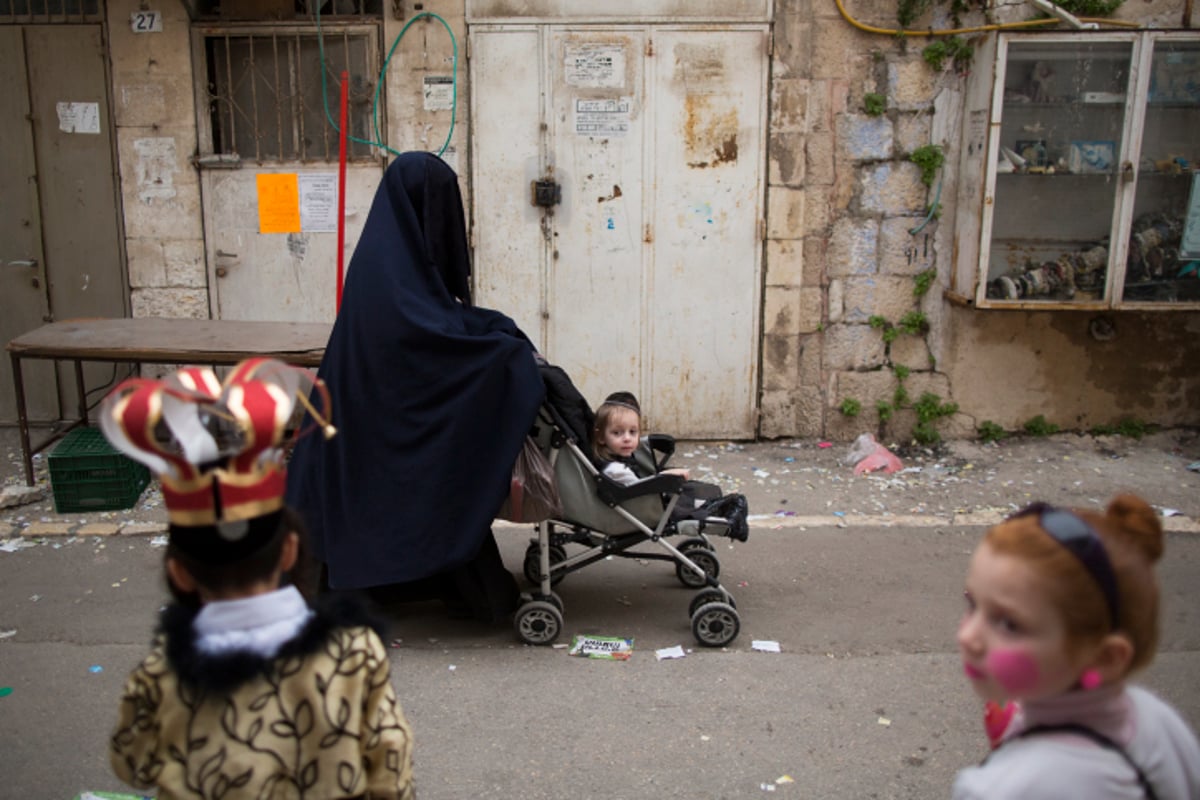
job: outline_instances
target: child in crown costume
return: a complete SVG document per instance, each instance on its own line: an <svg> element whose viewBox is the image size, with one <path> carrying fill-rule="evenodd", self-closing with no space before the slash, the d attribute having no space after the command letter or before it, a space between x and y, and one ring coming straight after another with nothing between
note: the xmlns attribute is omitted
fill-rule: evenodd
<svg viewBox="0 0 1200 800"><path fill-rule="evenodd" d="M411 731L391 684L387 651L369 616L342 597L313 607L287 578L299 566L302 531L298 516L284 504L285 470L280 446L297 402L302 403L330 437L327 393L311 372L259 357L238 364L222 385L210 369L187 367L160 381L135 378L118 386L104 402L100 425L112 444L159 475L168 512L167 582L175 601L164 609L153 650L129 675L111 742L110 763L119 778L140 789L157 788L159 798L261 797L414 798ZM314 385L326 408L320 413L306 399Z"/></svg>

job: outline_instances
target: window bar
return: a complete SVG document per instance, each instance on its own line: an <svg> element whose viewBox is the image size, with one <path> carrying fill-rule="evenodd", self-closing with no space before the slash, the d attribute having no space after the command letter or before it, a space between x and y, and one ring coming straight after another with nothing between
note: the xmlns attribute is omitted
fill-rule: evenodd
<svg viewBox="0 0 1200 800"><path fill-rule="evenodd" d="M278 160L284 160L284 120L282 107L283 101L282 92L280 91L281 83L279 68L280 61L279 46L279 36L273 35L271 39L272 53L272 60L273 84L275 88L275 96L274 109L276 121L275 133Z"/></svg>
<svg viewBox="0 0 1200 800"><path fill-rule="evenodd" d="M288 61L289 73L289 86L290 90L293 140L293 157L301 161L305 161L307 154L305 145L304 106L303 88L301 84L299 62L301 58L302 45L301 37L298 32L294 37L291 50L291 57Z"/></svg>
<svg viewBox="0 0 1200 800"><path fill-rule="evenodd" d="M349 58L350 46L348 32L343 30L340 37L341 57L341 68L332 67L328 71L336 74L330 76L331 80L327 80L327 84L336 87L336 102L330 112L340 114L341 92L341 71L350 72ZM323 127L323 139L326 160L335 160L339 151L338 143L342 134L327 122ZM322 64L322 71L326 70L326 66ZM322 108L322 118L324 118L324 108ZM349 92L349 80L347 90ZM347 142L348 147L351 142Z"/></svg>
<svg viewBox="0 0 1200 800"><path fill-rule="evenodd" d="M226 72L224 103L227 107L228 118L229 122L224 135L225 140L221 144L222 152L237 153L236 118L234 100L231 46L231 38L226 34L221 40L224 46L224 57ZM218 92L220 92L220 84L218 83Z"/></svg>
<svg viewBox="0 0 1200 800"><path fill-rule="evenodd" d="M262 135L259 110L258 89L258 79L255 55L257 44L255 36L251 35L247 37L249 45L248 52L248 61L246 74L249 78L250 86L250 118L254 143L256 161L260 163L263 161Z"/></svg>
<svg viewBox="0 0 1200 800"><path fill-rule="evenodd" d="M357 105L360 107L356 111L352 105L351 120L358 119L361 132L357 135L362 139L369 141L374 141L374 135L370 125L371 106L375 85L374 81L379 79L371 65L371 55L372 51L369 43L364 39L360 48L361 60L360 74L363 93L359 95ZM364 157L370 157L379 152L375 146L352 143L356 146L358 154ZM385 119L380 131L386 139L387 123ZM352 132L356 126L350 125Z"/></svg>

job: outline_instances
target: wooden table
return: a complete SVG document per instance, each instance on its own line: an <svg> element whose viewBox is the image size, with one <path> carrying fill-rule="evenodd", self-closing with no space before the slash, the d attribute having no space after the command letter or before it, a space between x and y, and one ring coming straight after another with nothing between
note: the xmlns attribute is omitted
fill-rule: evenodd
<svg viewBox="0 0 1200 800"><path fill-rule="evenodd" d="M332 327L330 323L258 322L214 320L144 318L140 319L95 319L54 322L15 338L7 346L11 359L20 435L27 485L34 485L32 457L76 426L89 424L82 362L234 365L247 358L258 356L275 358L290 364L315 368L320 364ZM31 448L22 371L23 359L73 360L79 396L79 420L36 446Z"/></svg>

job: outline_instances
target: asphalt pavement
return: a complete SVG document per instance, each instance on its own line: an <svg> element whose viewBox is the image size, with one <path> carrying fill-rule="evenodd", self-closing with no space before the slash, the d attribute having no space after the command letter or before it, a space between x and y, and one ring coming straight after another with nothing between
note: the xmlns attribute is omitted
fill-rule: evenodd
<svg viewBox="0 0 1200 800"><path fill-rule="evenodd" d="M741 633L727 648L700 648L692 638L687 609L693 592L682 588L669 564L633 559L605 560L566 578L556 589L565 606L562 647L520 645L511 628L451 620L437 603L389 608L394 683L416 734L416 769L422 800L507 797L544 798L934 798L947 796L955 771L982 758L985 748L979 707L963 677L953 639L967 558L988 524L1031 499L1097 506L1119 489L1137 490L1162 511L1169 534L1161 569L1164 602L1161 653L1139 680L1173 704L1200 729L1200 524L1200 474L1188 469L1200 457L1194 432L1176 430L1143 440L1065 436L987 446L960 441L935 451L897 448L906 472L857 478L843 461L849 445L816 442L680 443L677 462L749 496L754 517L748 543L717 542L721 581L735 594ZM0 754L1 796L65 800L85 791L121 791L107 767L107 740L124 677L145 652L162 601L162 507L152 490L131 511L56 515L39 458L40 500L0 510L0 692ZM626 662L568 655L575 635L632 637L634 653ZM495 529L507 564L517 573L533 528L505 524ZM6 485L22 484L12 430L0 430ZM656 652L678 646L685 657L659 659ZM755 650L754 642L778 642L779 653Z"/></svg>

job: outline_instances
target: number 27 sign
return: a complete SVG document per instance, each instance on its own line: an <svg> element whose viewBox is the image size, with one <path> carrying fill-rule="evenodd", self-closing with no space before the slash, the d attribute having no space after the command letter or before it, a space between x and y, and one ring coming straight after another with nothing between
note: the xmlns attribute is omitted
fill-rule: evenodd
<svg viewBox="0 0 1200 800"><path fill-rule="evenodd" d="M135 33L141 33L162 32L162 18L160 13L156 11L139 11L131 13L131 30Z"/></svg>

